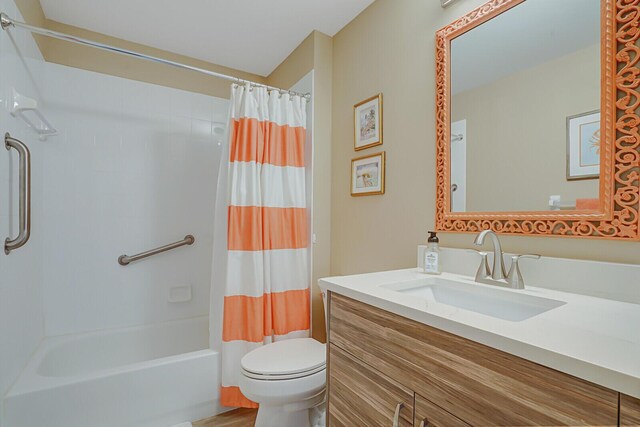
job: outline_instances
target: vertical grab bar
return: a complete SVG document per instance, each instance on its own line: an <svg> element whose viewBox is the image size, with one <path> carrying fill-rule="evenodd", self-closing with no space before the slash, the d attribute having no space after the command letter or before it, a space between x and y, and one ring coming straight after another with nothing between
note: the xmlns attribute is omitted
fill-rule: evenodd
<svg viewBox="0 0 640 427"><path fill-rule="evenodd" d="M30 152L26 145L19 140L14 138L9 133L5 133L5 146L7 150L14 149L18 152L19 157L19 235L14 239L6 238L4 246L4 250L7 255L12 251L18 249L26 244L30 237L31 225L31 169Z"/></svg>

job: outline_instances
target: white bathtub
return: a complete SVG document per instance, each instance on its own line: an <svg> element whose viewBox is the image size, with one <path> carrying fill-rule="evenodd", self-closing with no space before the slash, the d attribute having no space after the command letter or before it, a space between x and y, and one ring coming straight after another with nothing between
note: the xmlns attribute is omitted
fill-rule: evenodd
<svg viewBox="0 0 640 427"><path fill-rule="evenodd" d="M183 421L197 420L219 413L219 353L208 349L208 317L201 317L146 326L48 338L43 341L16 383L4 398L4 427L168 427Z"/></svg>

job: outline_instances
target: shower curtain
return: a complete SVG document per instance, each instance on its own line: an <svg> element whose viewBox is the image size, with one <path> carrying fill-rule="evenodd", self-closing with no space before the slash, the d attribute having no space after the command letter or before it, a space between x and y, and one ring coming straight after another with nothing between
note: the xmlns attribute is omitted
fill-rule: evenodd
<svg viewBox="0 0 640 427"><path fill-rule="evenodd" d="M307 219L304 153L306 134L306 99L260 88L232 85L228 147L223 152L216 217L224 216L225 220L217 222L215 239L218 247L214 249L213 282L224 283L224 293L222 327L222 375L221 402L222 406L257 407L255 403L243 396L238 387L241 358L248 352L270 342L289 338L308 337L310 321L308 258L308 224ZM221 235L226 227L226 248L220 247ZM212 300L219 297L212 285Z"/></svg>

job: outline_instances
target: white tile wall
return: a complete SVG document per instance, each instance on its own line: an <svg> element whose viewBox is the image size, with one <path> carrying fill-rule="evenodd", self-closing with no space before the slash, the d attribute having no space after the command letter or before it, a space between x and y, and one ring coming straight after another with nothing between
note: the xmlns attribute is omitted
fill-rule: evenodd
<svg viewBox="0 0 640 427"><path fill-rule="evenodd" d="M60 131L60 135L43 144L43 205L46 213L42 219L45 326L47 336L149 323L208 314L214 206L218 167L221 151L218 141L223 137L213 134L213 126L226 128L227 100L182 91L47 63L42 89L51 120ZM185 247L123 267L116 262L119 255L136 253L182 239L188 233L197 237L194 246ZM192 285L193 301L182 303L167 303L169 286Z"/></svg>
<svg viewBox="0 0 640 427"><path fill-rule="evenodd" d="M31 239L27 245L7 256L0 249L0 399L16 378L43 336L42 281L42 249L43 241L41 231L42 205L42 145L36 136L21 121L10 116L8 108L13 87L28 96L40 99L38 89L43 63L37 47L29 34L21 31L0 31L0 135L9 132L29 146L32 156L32 214L33 226ZM10 152L4 150L4 137L0 149L0 242L3 246L5 238L18 236L18 158L14 150ZM0 10L17 19L22 19L13 1L0 0ZM2 416L0 404L0 421Z"/></svg>
<svg viewBox="0 0 640 427"><path fill-rule="evenodd" d="M226 128L228 100L205 96L43 62L30 33L14 29L11 34L0 32L0 133L9 132L26 143L32 152L32 235L28 245L8 256L0 252L0 400L15 380L42 338L47 336L165 321L208 314L214 206L222 130ZM0 240L17 235L17 154L0 149ZM8 105L13 87L22 93L39 100L47 116L60 134L43 142L19 120L9 116ZM124 253L132 254L183 238L188 233L196 236L195 244L123 268L117 262L117 257ZM171 285L192 285L193 300L182 303L168 303L167 298ZM12 0L0 0L0 10L17 19L22 19Z"/></svg>

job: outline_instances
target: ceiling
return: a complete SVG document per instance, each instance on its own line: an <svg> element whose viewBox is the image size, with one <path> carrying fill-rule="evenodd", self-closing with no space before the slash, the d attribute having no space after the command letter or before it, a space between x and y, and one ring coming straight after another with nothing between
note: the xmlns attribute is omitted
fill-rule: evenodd
<svg viewBox="0 0 640 427"><path fill-rule="evenodd" d="M374 1L372 0L111 0L40 0L46 18L56 21L187 56L264 76L269 75L314 29L333 36Z"/></svg>

